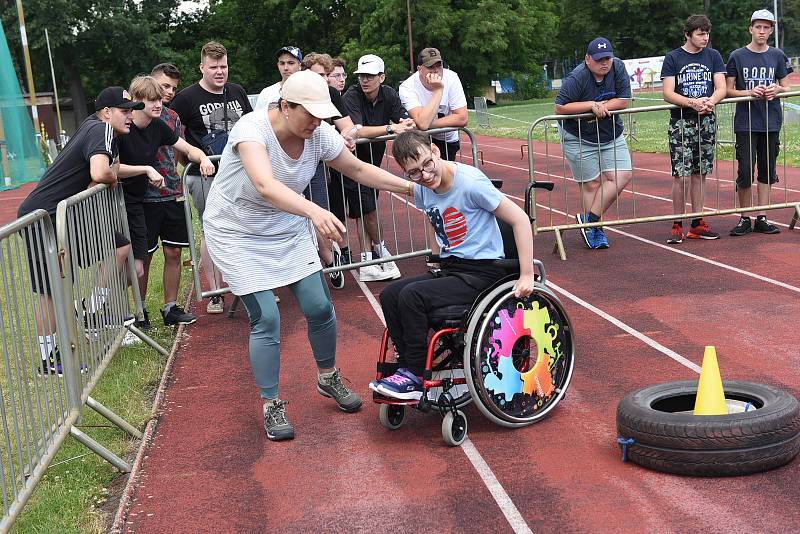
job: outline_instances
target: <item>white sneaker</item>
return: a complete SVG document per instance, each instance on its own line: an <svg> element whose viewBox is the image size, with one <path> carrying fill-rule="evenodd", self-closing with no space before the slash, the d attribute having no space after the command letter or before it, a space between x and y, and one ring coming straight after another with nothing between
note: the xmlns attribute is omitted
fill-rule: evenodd
<svg viewBox="0 0 800 534"><path fill-rule="evenodd" d="M401 273L399 269L393 261L391 261L380 265L384 273L387 275L388 279L397 279L401 277Z"/></svg>
<svg viewBox="0 0 800 534"><path fill-rule="evenodd" d="M211 297L207 305L207 314L222 314L224 311L224 298L220 295Z"/></svg>
<svg viewBox="0 0 800 534"><path fill-rule="evenodd" d="M370 265L359 268L359 279L363 282L378 281L389 280L394 278L392 274L386 272L377 265Z"/></svg>
<svg viewBox="0 0 800 534"><path fill-rule="evenodd" d="M141 339L132 332L128 330L122 341L121 346L129 346L134 344L141 343Z"/></svg>

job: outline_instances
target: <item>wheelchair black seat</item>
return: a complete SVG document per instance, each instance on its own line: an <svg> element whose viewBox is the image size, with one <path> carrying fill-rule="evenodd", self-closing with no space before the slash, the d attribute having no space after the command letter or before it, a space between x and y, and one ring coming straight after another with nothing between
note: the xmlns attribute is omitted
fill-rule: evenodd
<svg viewBox="0 0 800 534"><path fill-rule="evenodd" d="M467 314L472 307L472 303L469 304L451 305L433 309L429 314L429 326L434 329L449 328L457 328L461 326Z"/></svg>

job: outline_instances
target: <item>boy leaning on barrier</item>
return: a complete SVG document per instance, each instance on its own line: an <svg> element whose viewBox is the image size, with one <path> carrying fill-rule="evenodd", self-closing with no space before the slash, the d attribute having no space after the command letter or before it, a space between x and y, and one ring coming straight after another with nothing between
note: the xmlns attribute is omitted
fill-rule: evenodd
<svg viewBox="0 0 800 534"><path fill-rule="evenodd" d="M17 216L21 217L38 209L45 209L54 221L58 203L85 190L93 184L116 185L119 165L119 137L129 133L132 120L132 109L142 109L144 103L133 101L127 91L120 87L109 87L100 92L95 102L95 113L84 120L70 140L41 178L37 185L19 206ZM36 243L38 237L34 236L26 240L31 280L34 292L41 296L35 319L41 362L40 373L62 375L62 364L56 344L53 304L50 283L44 264L45 259L40 256L41 243ZM93 313L101 309L110 292L108 288L99 287L94 290L88 302L84 302L85 312ZM120 270L129 252L130 242L121 234L115 232L116 262ZM95 258L79 257L77 263L94 263ZM89 251L85 245L79 248L88 256L103 251Z"/></svg>
<svg viewBox="0 0 800 534"><path fill-rule="evenodd" d="M146 287L143 264L150 256L148 223L145 215L148 211L154 217L153 212L144 208L144 202L149 186L163 188L165 178L155 167L158 147L170 146L187 157L191 162L199 163L201 173L204 177L214 174L214 165L200 149L192 146L160 118L163 106L164 89L152 76L138 76L132 80L129 90L133 98L144 103L144 108L134 111L129 133L120 143L120 160L119 175L123 188L133 251L140 288ZM174 304L166 311L161 311L165 324L191 324L196 319ZM149 326L149 320L145 314L145 326ZM176 202L173 209L183 209ZM157 220L153 218L153 224L157 224Z"/></svg>
<svg viewBox="0 0 800 534"><path fill-rule="evenodd" d="M381 292L380 300L388 331L397 351L400 368L392 375L370 383L370 389L388 397L403 399L420 399L423 390L421 377L424 371L428 334L428 314L433 310L448 305L471 304L480 292L505 274L505 270L492 262L504 257L503 241L497 222L498 217L512 227L519 258L520 275L514 287L515 295L521 298L530 295L534 287L532 231L528 217L522 209L500 193L480 170L472 166L444 160L437 147L424 132L413 130L398 135L392 146L393 157L414 184L409 191L416 207L423 211L430 220L436 239L431 248L441 257L441 271L393 282Z"/></svg>
<svg viewBox="0 0 800 534"><path fill-rule="evenodd" d="M611 116L610 111L626 109L630 103L631 93L630 81L624 63L614 55L610 40L599 36L589 43L584 62L576 67L564 81L556 97L555 110L557 114L576 114L593 113L595 117L588 119L567 119L560 122L562 152L570 167L574 180L580 184L582 212L576 215L577 223L591 223L600 221L602 216L613 203L632 178L632 168L630 154L623 133L623 123L621 115ZM608 239L600 226L581 229L581 234L587 246L592 249L604 249L609 247Z"/></svg>
<svg viewBox="0 0 800 534"><path fill-rule="evenodd" d="M767 42L774 30L775 17L769 10L761 9L752 14L749 29L751 40L749 44L732 52L727 64L727 97L757 97L757 101L737 103L734 121L734 131L736 139L736 156L738 167L736 186L740 207L752 207L751 189L755 165L758 170L757 196L759 205L769 205L771 185L778 182L776 171L776 161L779 150L779 134L782 123L782 113L780 101L776 95L790 90L787 75L793 71L789 61L783 51L769 46ZM760 211L753 225L749 216L743 213L738 223L729 234L733 236L742 236L752 231L768 234L780 233L779 229L767 221L765 211Z"/></svg>
<svg viewBox="0 0 800 534"><path fill-rule="evenodd" d="M396 91L383 83L385 79L383 59L376 55L369 54L360 57L355 73L358 81L348 88L342 98L350 117L356 126L357 136L361 138L372 138L399 133L416 128L414 121L410 118ZM377 213L378 191L359 184L347 177L339 177L332 174L330 192L331 210L344 223L346 210L348 217L357 221L362 218L364 231L359 233L362 262L391 255L381 235ZM399 278L401 274L394 261L381 264L366 266L359 269L360 280L365 282ZM356 156L363 161L381 167L386 146L384 141L356 145Z"/></svg>
<svg viewBox="0 0 800 534"><path fill-rule="evenodd" d="M668 133L673 181L672 192L673 208L676 215L686 213L686 192L688 188L692 212L703 212L705 192L705 178L713 169L716 126L715 106L726 95L725 66L719 52L708 46L711 24L705 15L692 15L686 21L684 28L685 43L665 56L661 72L664 100L681 107L671 110ZM703 218L694 218L686 238L711 240L719 238L719 234L712 231ZM682 243L684 236L682 221L676 218L666 242L670 244Z"/></svg>

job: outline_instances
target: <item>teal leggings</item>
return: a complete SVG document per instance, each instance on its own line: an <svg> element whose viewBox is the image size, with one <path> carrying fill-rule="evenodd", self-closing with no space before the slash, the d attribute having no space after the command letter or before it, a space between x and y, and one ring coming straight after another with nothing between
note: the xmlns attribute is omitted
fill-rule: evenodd
<svg viewBox="0 0 800 534"><path fill-rule="evenodd" d="M247 309L250 321L249 353L253 373L263 399L277 399L280 364L280 314L271 289L240 296ZM336 319L328 288L320 270L288 286L294 295L307 321L308 329L308 337L319 370L333 368L335 364L336 342Z"/></svg>

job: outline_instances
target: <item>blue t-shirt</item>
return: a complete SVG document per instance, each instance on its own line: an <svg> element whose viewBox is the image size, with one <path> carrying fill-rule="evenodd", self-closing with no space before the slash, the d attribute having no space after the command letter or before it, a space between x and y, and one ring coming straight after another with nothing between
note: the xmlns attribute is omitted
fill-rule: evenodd
<svg viewBox="0 0 800 534"><path fill-rule="evenodd" d="M696 53L690 53L681 47L671 51L666 55L662 65L661 78L675 77L675 92L682 96L694 99L713 96L714 91L714 74L725 73L726 69L721 54L713 48L704 48ZM689 106L684 108L671 110L671 118L697 118L697 112Z"/></svg>
<svg viewBox="0 0 800 534"><path fill-rule="evenodd" d="M593 75L584 62L576 67L564 81L556 97L556 105L564 105L574 102L597 101L606 101L614 98L631 99L631 93L630 80L623 61L615 57L612 68L600 82L596 81ZM571 119L563 121L563 128L574 136L579 137L579 120L580 122L580 135L585 142L598 144L598 125L600 144L606 144L623 134L623 121L620 115L615 116L598 121L594 119Z"/></svg>
<svg viewBox="0 0 800 534"><path fill-rule="evenodd" d="M778 82L792 72L792 68L786 55L781 50L770 47L764 52L755 52L743 47L732 51L727 64L727 77L735 79L735 89L740 90L750 90L757 86L765 86ZM769 102L760 99L756 101L737 103L734 121L734 131L738 133L750 131L756 132L776 132L781 129L782 119L780 100L776 98Z"/></svg>
<svg viewBox="0 0 800 534"><path fill-rule="evenodd" d="M445 193L440 195L425 187L414 183L414 193L415 205L427 215L434 230L442 259L451 256L463 259L503 259L504 253L502 237L494 213L502 200L503 196L480 170L468 165L457 163L452 187Z"/></svg>

